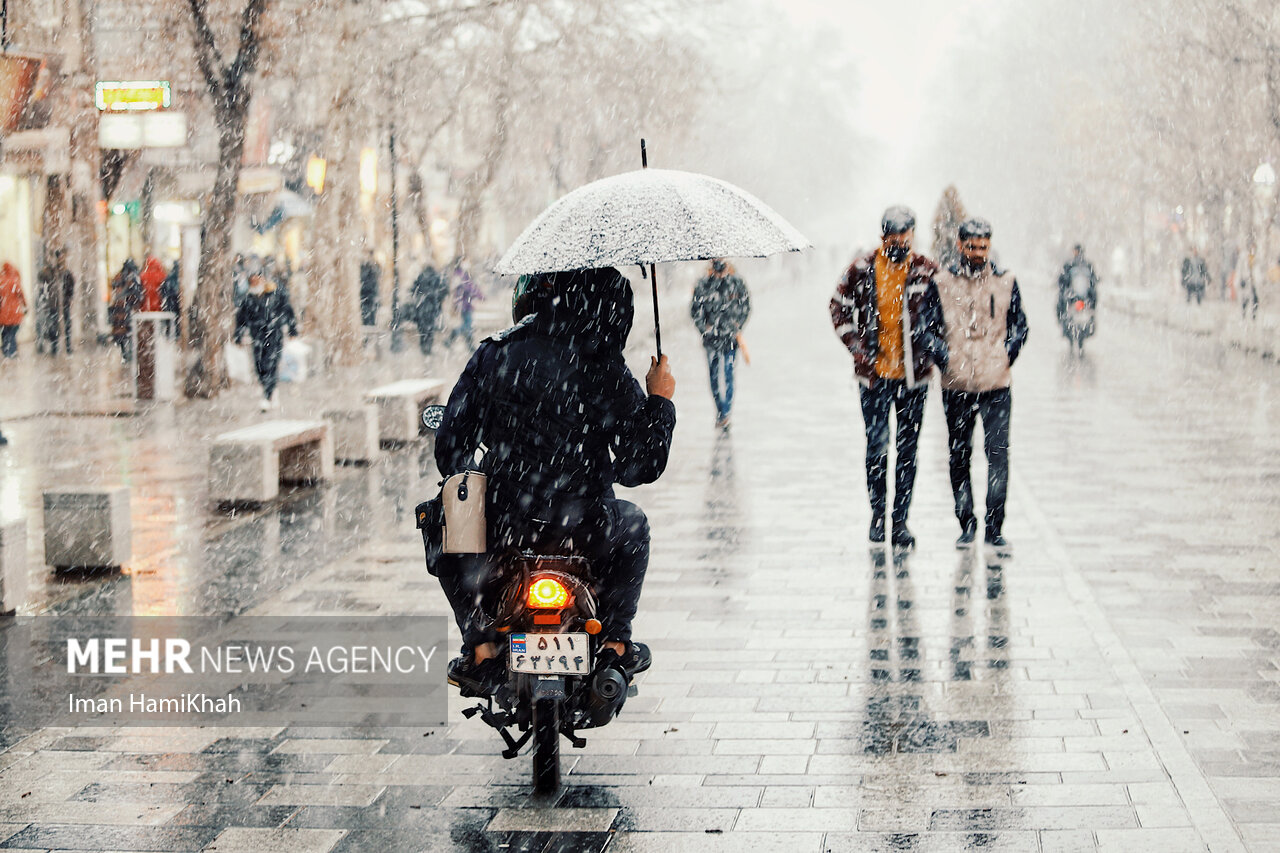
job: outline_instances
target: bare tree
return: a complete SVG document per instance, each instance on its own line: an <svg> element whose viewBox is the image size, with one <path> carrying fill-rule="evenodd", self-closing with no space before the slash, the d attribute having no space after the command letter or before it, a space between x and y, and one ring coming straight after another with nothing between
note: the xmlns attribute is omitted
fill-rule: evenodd
<svg viewBox="0 0 1280 853"><path fill-rule="evenodd" d="M227 384L220 355L232 331L231 234L237 210L238 188L253 81L262 45L262 23L268 0L249 0L240 12L236 52L230 62L225 62L207 11L208 0L187 0L191 18L195 57L212 103L218 134L218 158L213 189L206 201L197 295L189 343L198 350L198 358L187 377L186 392L189 397L211 397Z"/></svg>

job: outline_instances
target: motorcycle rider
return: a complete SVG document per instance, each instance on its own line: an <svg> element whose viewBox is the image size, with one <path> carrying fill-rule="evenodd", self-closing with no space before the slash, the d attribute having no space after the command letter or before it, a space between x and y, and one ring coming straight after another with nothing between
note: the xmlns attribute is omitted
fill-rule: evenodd
<svg viewBox="0 0 1280 853"><path fill-rule="evenodd" d="M1064 335L1068 334L1067 325L1068 305L1076 299L1083 299L1091 311L1096 309L1098 277L1091 263L1086 259L1082 244L1075 244L1072 256L1064 265L1058 279L1057 318ZM1087 287L1084 293L1080 293L1074 282L1078 278L1087 280Z"/></svg>
<svg viewBox="0 0 1280 853"><path fill-rule="evenodd" d="M479 468L488 475L486 506L490 555L513 549L564 549L588 558L597 584L602 622L600 664L618 663L631 676L648 668L652 659L646 645L631 641L631 630L649 557L649 526L642 509L613 495L613 485L635 486L655 481L665 470L675 421L674 382L666 357L652 360L643 391L624 361L623 350L633 322L631 283L612 268L545 274L522 279L512 303L518 324L481 342L452 391L436 438L435 457L442 476L476 468L475 453L484 446ZM499 643L503 636L480 626L474 617L476 605L496 579L486 559L475 574L459 567L440 569L439 578L463 634L463 654L449 665L450 678L478 692L492 693L505 677L506 666Z"/></svg>

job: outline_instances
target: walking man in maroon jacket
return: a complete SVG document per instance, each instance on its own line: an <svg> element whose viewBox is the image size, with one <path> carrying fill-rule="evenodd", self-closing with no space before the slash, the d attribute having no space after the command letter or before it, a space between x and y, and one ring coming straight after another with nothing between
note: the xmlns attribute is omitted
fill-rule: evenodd
<svg viewBox="0 0 1280 853"><path fill-rule="evenodd" d="M836 332L853 357L855 375L859 383L866 438L866 475L872 514L869 537L873 543L884 543L885 533L890 408L896 409L897 445L891 540L894 548L909 549L916 543L906 525L915 477L918 439L927 393L927 385L935 360L945 362L946 357L938 295L934 279L937 268L930 260L911 251L915 221L914 214L905 207L890 207L882 217L882 245L873 253L856 259L845 273L829 306Z"/></svg>

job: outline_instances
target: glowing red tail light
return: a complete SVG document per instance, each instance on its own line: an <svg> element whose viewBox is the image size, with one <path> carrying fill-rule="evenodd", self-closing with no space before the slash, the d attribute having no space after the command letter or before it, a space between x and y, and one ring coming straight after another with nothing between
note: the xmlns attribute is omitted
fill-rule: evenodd
<svg viewBox="0 0 1280 853"><path fill-rule="evenodd" d="M545 609L557 609L566 607L570 599L569 591L560 581L550 577L542 577L533 579L528 591L526 602L530 608Z"/></svg>
<svg viewBox="0 0 1280 853"><path fill-rule="evenodd" d="M1082 300L1077 300L1074 306L1076 311L1083 311L1085 308L1085 302Z"/></svg>

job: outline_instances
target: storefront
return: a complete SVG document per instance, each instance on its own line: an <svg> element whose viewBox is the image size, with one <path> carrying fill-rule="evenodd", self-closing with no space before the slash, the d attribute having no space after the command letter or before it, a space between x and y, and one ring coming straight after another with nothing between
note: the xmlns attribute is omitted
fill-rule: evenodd
<svg viewBox="0 0 1280 853"><path fill-rule="evenodd" d="M0 264L11 263L19 272L27 304L27 316L19 331L19 342L32 341L35 333L35 313L38 236L37 229L40 218L36 215L40 185L28 175L10 168L0 168Z"/></svg>

